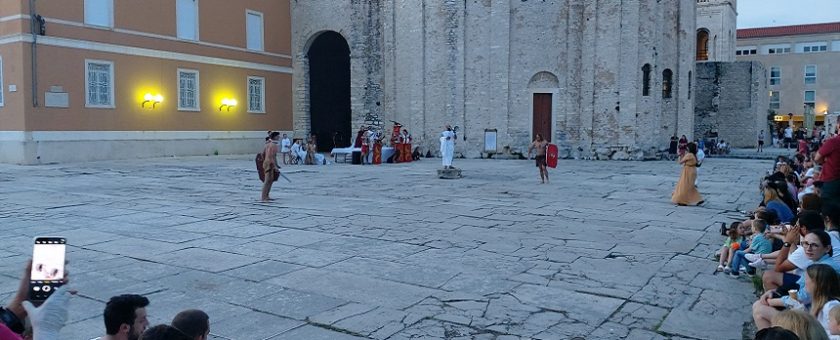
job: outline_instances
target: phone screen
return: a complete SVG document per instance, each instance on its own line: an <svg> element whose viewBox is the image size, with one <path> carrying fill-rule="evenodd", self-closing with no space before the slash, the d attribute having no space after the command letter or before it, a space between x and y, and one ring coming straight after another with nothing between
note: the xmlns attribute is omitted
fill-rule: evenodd
<svg viewBox="0 0 840 340"><path fill-rule="evenodd" d="M33 257L30 281L30 299L35 300L43 300L50 296L55 289L62 285L65 277L65 263L66 239L62 237L36 237L33 249Z"/></svg>

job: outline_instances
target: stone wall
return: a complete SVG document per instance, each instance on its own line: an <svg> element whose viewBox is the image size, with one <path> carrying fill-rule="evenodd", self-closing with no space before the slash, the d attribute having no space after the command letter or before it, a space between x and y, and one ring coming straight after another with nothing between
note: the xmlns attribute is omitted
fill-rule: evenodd
<svg viewBox="0 0 840 340"><path fill-rule="evenodd" d="M695 136L699 137L711 130L716 130L721 138L736 147L755 147L757 142L757 136L760 130L767 130L767 111L768 103L766 70L760 62L703 62L697 63L696 70L697 93L695 101Z"/></svg>
<svg viewBox="0 0 840 340"><path fill-rule="evenodd" d="M295 130L308 130L308 87L306 53L308 42L325 30L340 32L348 41L351 49L352 119L354 132L365 113L375 111L386 121L397 120L413 133L417 145L436 154L439 134L445 124L462 127L455 152L468 157L478 157L483 150L484 129L498 129L498 151L526 152L532 133L533 93L552 93L553 139L567 157L632 158L644 150L664 146L672 133L693 134L693 103L688 90L695 52L695 0L574 1L480 0L305 0L292 0L295 77ZM646 63L652 65L651 96L641 97L641 68ZM671 69L674 75L673 98L662 98L662 71ZM538 79L555 79L549 83Z"/></svg>

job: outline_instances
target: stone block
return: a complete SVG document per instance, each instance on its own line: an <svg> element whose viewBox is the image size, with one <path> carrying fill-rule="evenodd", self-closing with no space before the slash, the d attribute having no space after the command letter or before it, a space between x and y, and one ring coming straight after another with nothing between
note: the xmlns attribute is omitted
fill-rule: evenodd
<svg viewBox="0 0 840 340"><path fill-rule="evenodd" d="M461 169L457 169L456 168L452 169L438 169L437 172L438 178L443 179L458 179L462 178L462 176Z"/></svg>

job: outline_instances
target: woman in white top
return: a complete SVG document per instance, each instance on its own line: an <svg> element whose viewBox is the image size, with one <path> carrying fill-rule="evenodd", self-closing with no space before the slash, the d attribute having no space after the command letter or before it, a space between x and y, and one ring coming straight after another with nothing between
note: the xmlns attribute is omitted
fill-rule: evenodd
<svg viewBox="0 0 840 340"><path fill-rule="evenodd" d="M830 266L826 264L813 264L806 271L805 289L811 298L811 303L810 312L820 323L825 329L828 335L831 336L829 332L829 317L831 309L840 306L840 275ZM830 339L840 339L840 337L835 336Z"/></svg>

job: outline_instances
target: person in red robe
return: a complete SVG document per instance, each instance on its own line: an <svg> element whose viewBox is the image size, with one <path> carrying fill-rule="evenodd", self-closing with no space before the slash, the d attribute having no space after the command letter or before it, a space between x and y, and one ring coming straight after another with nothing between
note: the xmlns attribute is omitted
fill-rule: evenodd
<svg viewBox="0 0 840 340"><path fill-rule="evenodd" d="M411 153L412 153L411 147L412 139L411 135L408 133L407 129L403 129L400 138L402 140L400 154L401 162L412 162L412 157Z"/></svg>

